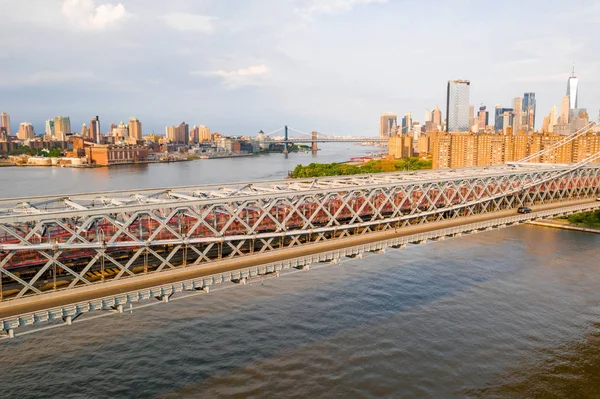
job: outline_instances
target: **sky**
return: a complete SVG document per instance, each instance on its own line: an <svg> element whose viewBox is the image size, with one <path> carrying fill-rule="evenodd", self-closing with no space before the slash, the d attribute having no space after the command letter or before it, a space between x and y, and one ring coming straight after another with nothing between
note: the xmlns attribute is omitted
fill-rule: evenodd
<svg viewBox="0 0 600 399"><path fill-rule="evenodd" d="M579 106L596 117L600 108L600 81L594 72L600 70L600 42L597 38L600 25L600 1L582 0L505 0L500 2L457 0L0 0L0 111L10 113L13 135L21 121L32 122L38 134L44 132L44 121L58 115L70 115L73 131L79 131L82 124L99 114L103 130L134 115L142 121L145 134L153 131L164 134L165 126L185 122L230 135L255 135L260 129L269 132L286 124L301 131L343 135L377 136L380 113L413 113L414 120L423 121L426 109L444 108L447 80L466 79L471 81L471 104L483 104L493 111L496 104L510 107L514 98L528 91L537 93L537 127L553 105L559 106L574 62L580 82Z"/></svg>

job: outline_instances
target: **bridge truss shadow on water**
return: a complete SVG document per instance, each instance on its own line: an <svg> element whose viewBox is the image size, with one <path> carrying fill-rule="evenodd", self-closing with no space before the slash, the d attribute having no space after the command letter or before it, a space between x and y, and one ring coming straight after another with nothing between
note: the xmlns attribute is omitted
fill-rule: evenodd
<svg viewBox="0 0 600 399"><path fill-rule="evenodd" d="M592 200L600 195L600 165L592 162L600 158L600 153L591 155L576 164L531 164L578 136L579 132L519 163L491 167L259 182L38 197L0 200L0 320L9 335L15 326L50 320L60 314L48 312L20 322L18 313L5 310L53 298L64 293L96 292L95 299L101 298L101 288L118 284L122 286L180 270L215 267L230 260L227 272L243 269L245 260L267 263L270 255L294 259L293 251L302 248L312 251L327 243L343 243L352 238L372 239L376 234L407 231L412 228L478 217L501 219L507 211L525 205L567 207L575 200ZM564 211L549 211L541 217L595 208L596 204L584 204ZM71 314L61 307L62 315L69 324L80 312ZM145 290L148 294L167 301L170 294ZM113 301L111 306L122 310L122 304ZM262 268L264 274L278 271ZM206 289L194 283L192 289ZM522 216L519 222L535 217ZM87 309L92 310L99 305L88 305ZM488 228L509 224L501 222Z"/></svg>

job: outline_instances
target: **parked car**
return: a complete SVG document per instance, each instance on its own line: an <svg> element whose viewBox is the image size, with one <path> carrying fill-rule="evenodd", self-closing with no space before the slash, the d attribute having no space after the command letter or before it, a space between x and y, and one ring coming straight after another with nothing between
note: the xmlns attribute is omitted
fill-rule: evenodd
<svg viewBox="0 0 600 399"><path fill-rule="evenodd" d="M520 214L527 214L532 212L532 209L528 207L524 206L522 206L518 208L517 212Z"/></svg>

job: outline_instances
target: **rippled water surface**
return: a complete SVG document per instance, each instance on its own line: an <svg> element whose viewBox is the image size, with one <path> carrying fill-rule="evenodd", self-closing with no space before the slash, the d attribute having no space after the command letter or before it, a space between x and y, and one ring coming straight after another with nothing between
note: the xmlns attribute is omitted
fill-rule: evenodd
<svg viewBox="0 0 600 399"><path fill-rule="evenodd" d="M395 251L285 275L277 279L256 280L248 286L223 286L207 295L200 295L127 313L85 321L1 342L2 369L1 390L7 397L153 397L176 398L217 397L407 397L597 397L600 392L599 329L600 304L599 252L600 236L524 226Z"/></svg>
<svg viewBox="0 0 600 399"><path fill-rule="evenodd" d="M291 272L276 278L253 281L247 286L222 285L207 294L197 295L165 304L156 302L127 313L80 317L73 326L53 328L0 342L0 397L15 398L215 398L322 398L600 398L600 235L522 226L420 246L312 268L309 272ZM311 162L310 155L300 154L287 160L282 157L209 161L96 170L25 168L0 168L0 196L17 196L53 193L206 183L282 177L298 163ZM365 151L359 147L325 149L316 161L340 161Z"/></svg>

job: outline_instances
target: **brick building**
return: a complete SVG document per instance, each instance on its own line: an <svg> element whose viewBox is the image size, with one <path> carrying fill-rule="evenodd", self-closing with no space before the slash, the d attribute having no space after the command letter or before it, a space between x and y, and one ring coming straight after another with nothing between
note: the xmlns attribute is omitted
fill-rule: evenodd
<svg viewBox="0 0 600 399"><path fill-rule="evenodd" d="M129 164L148 161L148 155L149 151L147 147L136 145L96 145L96 146L85 147L85 153L90 163L93 164L105 166L109 166L121 164Z"/></svg>

